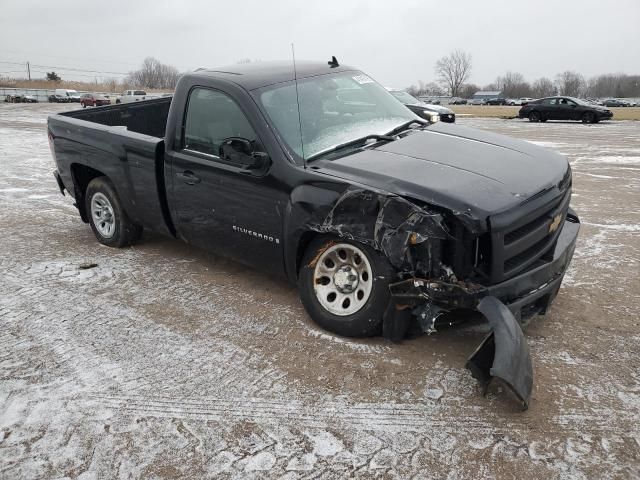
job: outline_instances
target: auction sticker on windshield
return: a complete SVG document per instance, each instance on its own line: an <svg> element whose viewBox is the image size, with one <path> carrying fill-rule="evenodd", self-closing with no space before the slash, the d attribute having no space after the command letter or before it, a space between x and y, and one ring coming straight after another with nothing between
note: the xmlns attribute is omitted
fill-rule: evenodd
<svg viewBox="0 0 640 480"><path fill-rule="evenodd" d="M366 75L362 74L361 75L357 75L352 77L354 80L360 84L374 83L373 82L373 80Z"/></svg>

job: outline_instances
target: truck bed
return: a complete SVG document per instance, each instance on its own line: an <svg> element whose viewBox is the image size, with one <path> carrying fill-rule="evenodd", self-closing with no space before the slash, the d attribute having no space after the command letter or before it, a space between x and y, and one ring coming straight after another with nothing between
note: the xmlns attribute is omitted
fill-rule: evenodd
<svg viewBox="0 0 640 480"><path fill-rule="evenodd" d="M169 110L171 103L171 96L162 98L130 103L118 104L96 108L92 108L62 113L60 115L108 126L119 126L126 127L129 131L160 138L164 137Z"/></svg>
<svg viewBox="0 0 640 480"><path fill-rule="evenodd" d="M171 97L72 111L50 116L48 122L50 140L54 149L59 174L63 183L82 208L84 199L78 198L73 186L84 178L105 175L111 180L129 216L134 222L162 233L173 235L166 199L164 180L164 138Z"/></svg>

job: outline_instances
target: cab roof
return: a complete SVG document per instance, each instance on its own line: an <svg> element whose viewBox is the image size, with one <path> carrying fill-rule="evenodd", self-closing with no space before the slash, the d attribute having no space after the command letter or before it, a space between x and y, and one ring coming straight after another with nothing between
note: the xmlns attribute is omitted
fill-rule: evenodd
<svg viewBox="0 0 640 480"><path fill-rule="evenodd" d="M239 64L215 68L199 68L189 74L190 75L211 78L218 78L234 82L247 90L252 90L270 85L294 80L294 70L292 61L278 61L274 62L262 62ZM358 70L351 67L341 65L333 68L326 62L296 61L297 78L299 79L340 72Z"/></svg>

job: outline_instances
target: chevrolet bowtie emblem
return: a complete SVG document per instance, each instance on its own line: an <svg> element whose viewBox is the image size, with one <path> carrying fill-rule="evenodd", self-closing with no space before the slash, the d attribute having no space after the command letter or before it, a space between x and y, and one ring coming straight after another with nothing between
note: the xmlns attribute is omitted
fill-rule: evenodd
<svg viewBox="0 0 640 480"><path fill-rule="evenodd" d="M557 214L559 215L554 216L549 226L549 233L552 233L557 230L560 225L561 221L561 214Z"/></svg>

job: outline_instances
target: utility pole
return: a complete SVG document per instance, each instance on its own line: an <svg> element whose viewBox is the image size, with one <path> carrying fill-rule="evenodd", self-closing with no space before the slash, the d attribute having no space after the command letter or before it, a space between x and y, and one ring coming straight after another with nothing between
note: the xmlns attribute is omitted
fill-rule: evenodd
<svg viewBox="0 0 640 480"><path fill-rule="evenodd" d="M27 66L28 80L31 81L30 66L29 62L27 62Z"/></svg>

